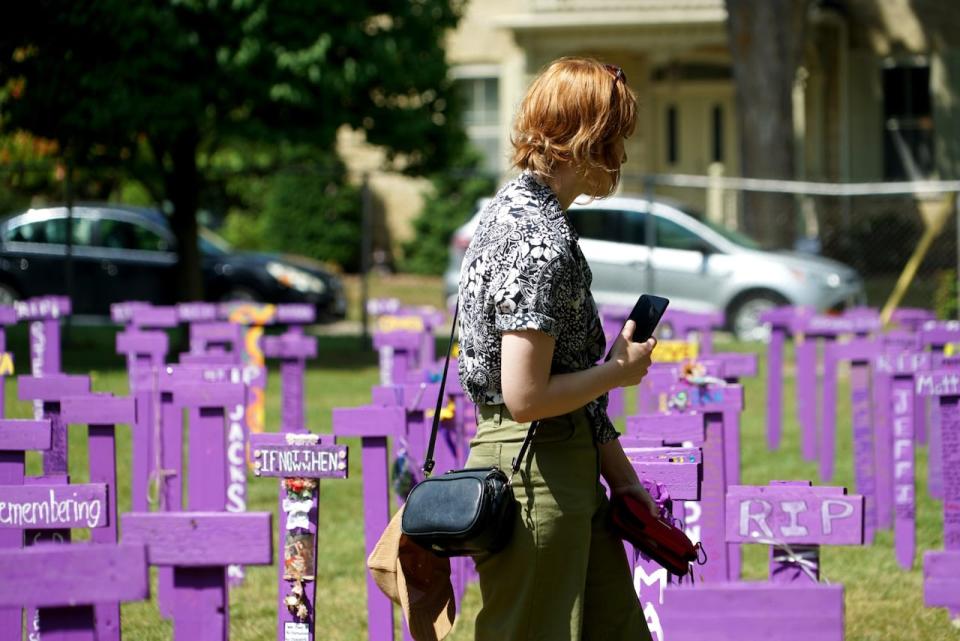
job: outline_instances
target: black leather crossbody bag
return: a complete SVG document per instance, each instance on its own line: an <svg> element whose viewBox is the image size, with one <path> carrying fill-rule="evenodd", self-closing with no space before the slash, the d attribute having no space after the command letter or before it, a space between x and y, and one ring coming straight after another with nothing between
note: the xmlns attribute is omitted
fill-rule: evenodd
<svg viewBox="0 0 960 641"><path fill-rule="evenodd" d="M442 557L469 556L500 551L508 544L514 525L515 502L511 481L520 468L522 460L535 432L538 422L531 424L517 457L513 460L510 477L498 467L474 468L453 471L434 477L430 476L435 464L433 458L458 312L456 309L428 448L423 466L424 480L414 487L407 497L401 521L401 530L406 536L419 545Z"/></svg>

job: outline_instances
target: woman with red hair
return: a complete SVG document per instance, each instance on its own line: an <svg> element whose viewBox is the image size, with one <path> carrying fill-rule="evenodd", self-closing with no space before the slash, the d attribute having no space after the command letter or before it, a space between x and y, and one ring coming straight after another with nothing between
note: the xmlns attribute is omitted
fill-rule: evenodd
<svg viewBox="0 0 960 641"><path fill-rule="evenodd" d="M459 291L460 333L459 379L478 409L478 429L466 467L511 467L532 422L539 423L513 486L517 507L512 538L505 550L476 558L483 604L476 623L476 641L642 640L651 638L634 589L622 542L607 527L609 503L600 481L601 475L614 494L632 494L657 511L624 453L606 409L609 389L637 385L647 372L655 342L632 343L632 321L614 343L610 358L601 364L607 346L590 288L592 276L565 211L577 197L601 198L614 193L625 157L624 142L635 130L637 105L621 68L584 58L563 58L552 63L531 83L515 121L513 162L522 173L502 187L483 212L462 266Z"/></svg>

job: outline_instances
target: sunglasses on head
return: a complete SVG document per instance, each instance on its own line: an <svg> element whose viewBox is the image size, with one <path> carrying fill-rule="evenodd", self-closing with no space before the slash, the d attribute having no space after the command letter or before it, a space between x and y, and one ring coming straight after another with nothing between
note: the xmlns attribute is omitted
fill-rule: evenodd
<svg viewBox="0 0 960 641"><path fill-rule="evenodd" d="M625 86L627 81L625 74L620 66L609 64L604 64L604 69L613 76L613 81L611 93L611 102L613 102L616 96L616 91L617 83L622 80Z"/></svg>
<svg viewBox="0 0 960 641"><path fill-rule="evenodd" d="M607 64L603 64L605 69L614 79L614 87L617 82L622 80L625 84L627 80L626 76L621 67L617 65Z"/></svg>

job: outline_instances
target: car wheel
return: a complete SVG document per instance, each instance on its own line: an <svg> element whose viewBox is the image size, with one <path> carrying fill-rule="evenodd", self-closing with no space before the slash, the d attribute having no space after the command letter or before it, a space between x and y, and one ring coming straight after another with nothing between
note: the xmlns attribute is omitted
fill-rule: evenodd
<svg viewBox="0 0 960 641"><path fill-rule="evenodd" d="M251 289L244 287L233 287L220 297L220 302L243 302L258 303L263 302L263 297L257 292Z"/></svg>
<svg viewBox="0 0 960 641"><path fill-rule="evenodd" d="M733 307L729 315L731 329L738 340L745 341L766 341L770 336L769 328L760 319L764 313L774 308L785 305L788 301L780 295L773 292L755 292L747 295L738 300Z"/></svg>
<svg viewBox="0 0 960 641"><path fill-rule="evenodd" d="M11 306L20 299L20 294L11 286L4 283L0 282L0 305L6 305Z"/></svg>

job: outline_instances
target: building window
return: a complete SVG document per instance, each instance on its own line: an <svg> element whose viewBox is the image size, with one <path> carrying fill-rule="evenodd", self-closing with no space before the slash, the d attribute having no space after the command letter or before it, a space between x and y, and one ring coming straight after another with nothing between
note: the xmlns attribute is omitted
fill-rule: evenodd
<svg viewBox="0 0 960 641"><path fill-rule="evenodd" d="M718 162L722 163L724 159L724 116L723 107L718 104L713 106L712 111L712 152L711 157L713 162Z"/></svg>
<svg viewBox="0 0 960 641"><path fill-rule="evenodd" d="M675 105L670 105L666 111L666 134L667 138L666 145L666 160L669 165L673 165L678 162L677 115L677 109Z"/></svg>
<svg viewBox="0 0 960 641"><path fill-rule="evenodd" d="M906 62L896 61L886 65L882 71L884 127L883 144L884 178L888 180L911 180L931 177L935 169L933 116L930 89L930 67L924 59Z"/></svg>
<svg viewBox="0 0 960 641"><path fill-rule="evenodd" d="M499 173L502 167L499 98L499 78L490 76L482 77L465 76L456 78L456 85L462 97L464 112L464 123L468 137L473 145L483 156L483 168L492 173Z"/></svg>

